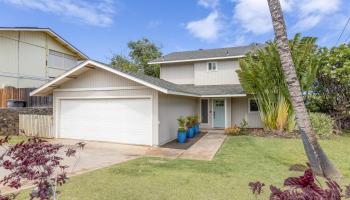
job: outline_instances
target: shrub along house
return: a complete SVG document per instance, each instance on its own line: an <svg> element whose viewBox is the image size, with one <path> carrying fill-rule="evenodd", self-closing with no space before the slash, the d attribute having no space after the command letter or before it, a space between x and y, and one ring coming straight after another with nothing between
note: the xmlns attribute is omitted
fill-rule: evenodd
<svg viewBox="0 0 350 200"><path fill-rule="evenodd" d="M53 95L54 103L54 129L56 137L103 141L109 141L123 143L149 145L162 145L176 138L177 128L177 120L178 116L199 115L202 127L209 129L222 129L241 122L246 117L250 127L262 127L256 103L252 96L245 94L239 82L236 71L239 66L238 59L258 46L253 45L249 46L181 52L169 54L153 61L149 64L161 64L160 79L147 76L142 74L134 73L113 69L106 65L95 61L86 61L32 92L31 95L41 96Z"/></svg>

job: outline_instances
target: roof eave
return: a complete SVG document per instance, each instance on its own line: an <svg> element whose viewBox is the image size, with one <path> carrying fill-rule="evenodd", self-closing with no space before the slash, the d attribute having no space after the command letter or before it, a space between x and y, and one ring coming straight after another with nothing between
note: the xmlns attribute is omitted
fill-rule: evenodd
<svg viewBox="0 0 350 200"><path fill-rule="evenodd" d="M231 59L242 58L246 56L244 55L236 55L238 56L233 56L217 57L202 58L194 59L184 59L180 60L164 61L153 61L147 63L149 64L156 64L179 63L190 62L203 61L216 60L220 60Z"/></svg>

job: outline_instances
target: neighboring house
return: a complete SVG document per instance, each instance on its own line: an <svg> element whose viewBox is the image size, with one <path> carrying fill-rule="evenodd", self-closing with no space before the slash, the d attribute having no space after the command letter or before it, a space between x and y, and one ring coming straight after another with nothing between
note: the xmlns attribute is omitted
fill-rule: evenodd
<svg viewBox="0 0 350 200"><path fill-rule="evenodd" d="M19 88L35 88L49 81L75 66L80 62L88 59L88 57L49 28L19 27L0 27L0 88L8 86Z"/></svg>
<svg viewBox="0 0 350 200"><path fill-rule="evenodd" d="M149 145L162 145L176 138L177 132L177 118L181 116L200 115L202 128L216 128L220 129L241 123L246 116L250 127L261 127L257 105L253 97L245 93L240 85L236 72L238 68L238 59L244 57L245 54L259 46L252 46L205 50L182 52L170 54L151 62L151 64L161 64L161 79L135 73L127 72L112 68L104 64L90 60L82 63L69 71L32 92L31 95L44 96L53 94L54 129L56 137L67 138L116 142L123 143Z"/></svg>

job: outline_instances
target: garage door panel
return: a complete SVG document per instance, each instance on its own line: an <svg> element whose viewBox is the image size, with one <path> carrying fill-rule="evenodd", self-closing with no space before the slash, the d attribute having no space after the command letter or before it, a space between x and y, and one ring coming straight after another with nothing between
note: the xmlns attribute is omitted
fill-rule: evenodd
<svg viewBox="0 0 350 200"><path fill-rule="evenodd" d="M59 133L61 138L84 139L89 140L108 141L135 144L143 144L152 145L152 109L151 99L86 99L80 100L61 100L60 125Z"/></svg>

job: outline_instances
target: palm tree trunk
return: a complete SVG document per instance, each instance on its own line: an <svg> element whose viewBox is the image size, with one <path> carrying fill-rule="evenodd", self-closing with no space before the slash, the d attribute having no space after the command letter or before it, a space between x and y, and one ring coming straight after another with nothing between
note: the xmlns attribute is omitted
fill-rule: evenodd
<svg viewBox="0 0 350 200"><path fill-rule="evenodd" d="M303 99L299 82L297 78L296 72L289 47L285 24L283 15L279 0L267 0L269 7L271 15L277 44L281 62L287 85L291 98L292 105L295 112L296 120L298 126L300 131L304 146L305 151L309 161L312 169L316 174L324 176L329 178L334 177L340 177L341 174L327 157L318 142L314 132L312 128L311 123Z"/></svg>

